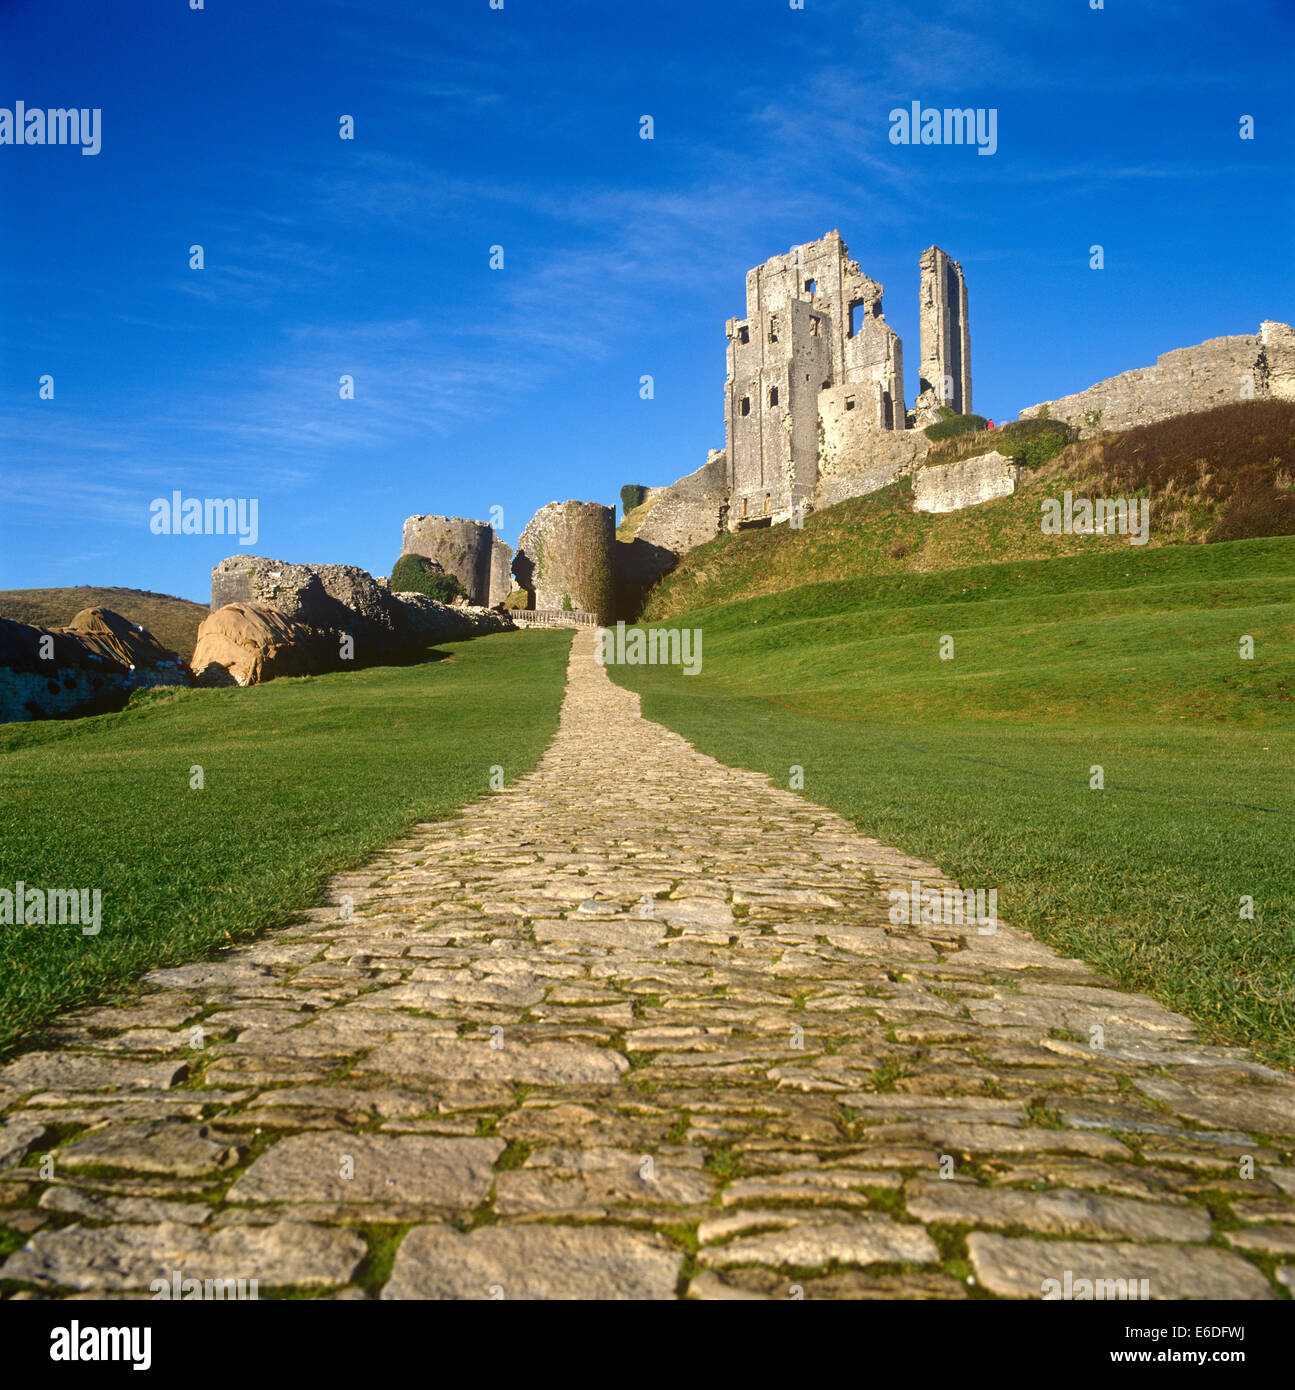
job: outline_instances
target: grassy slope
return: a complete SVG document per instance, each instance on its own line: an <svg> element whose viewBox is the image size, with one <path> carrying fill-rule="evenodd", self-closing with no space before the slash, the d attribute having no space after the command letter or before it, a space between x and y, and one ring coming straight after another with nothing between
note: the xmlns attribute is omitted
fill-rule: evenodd
<svg viewBox="0 0 1295 1390"><path fill-rule="evenodd" d="M40 626L57 628L65 625L81 610L92 607L107 608L144 627L165 646L186 660L193 654L198 627L209 613L207 606L176 597L131 589L80 586L65 588L0 591L0 617Z"/></svg>
<svg viewBox="0 0 1295 1390"><path fill-rule="evenodd" d="M0 883L103 889L103 926L99 937L83 937L76 926L6 926L0 933L0 1051L52 1013L155 966L196 957L227 940L246 938L315 901L325 876L358 862L420 820L436 819L487 790L490 766L501 765L509 782L532 766L555 731L571 634L555 631L488 636L439 648L453 658L417 666L281 680L245 690L156 692L119 713L76 721L4 726L0 739ZM189 790L190 767L204 767L205 790Z"/></svg>
<svg viewBox="0 0 1295 1390"><path fill-rule="evenodd" d="M1076 496L1151 497L1150 547L1202 541L1295 533L1295 403L1264 401L1194 414L1072 445L1030 475L1012 496L952 513L934 515L913 513L911 483L906 479L867 497L848 500L808 516L799 532L786 526L724 535L688 553L649 597L643 616L653 620L751 596L789 590L834 576L844 580L917 574L976 565L987 559L1005 561L1131 550L1125 537L1042 534L1040 503L1071 488ZM956 439L932 452L931 460L948 461L967 449L986 447L992 433L979 445Z"/></svg>
<svg viewBox="0 0 1295 1390"><path fill-rule="evenodd" d="M700 610L683 620L704 632L704 671L695 679L666 668L612 668L612 675L644 693L644 709L726 763L758 768L785 786L793 763L805 767L805 795L848 816L865 832L931 859L968 887L998 887L1001 916L1196 1018L1213 1037L1250 1043L1287 1065L1295 1065L1295 652L1295 537L1200 546L1107 549L1064 560L997 564L818 585ZM937 643L946 633L954 637L954 660L940 661ZM1243 633L1257 640L1253 662L1237 656ZM1105 767L1106 790L1088 788L1093 764ZM1240 920L1241 895L1255 898L1256 920Z"/></svg>

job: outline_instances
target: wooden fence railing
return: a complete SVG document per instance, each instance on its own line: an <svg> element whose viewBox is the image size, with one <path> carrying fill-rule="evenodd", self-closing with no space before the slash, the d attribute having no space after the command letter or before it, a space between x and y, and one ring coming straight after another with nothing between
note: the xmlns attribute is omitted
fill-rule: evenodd
<svg viewBox="0 0 1295 1390"><path fill-rule="evenodd" d="M587 626L599 626L599 620L595 614L579 610L510 610L509 615L518 626L580 627Z"/></svg>

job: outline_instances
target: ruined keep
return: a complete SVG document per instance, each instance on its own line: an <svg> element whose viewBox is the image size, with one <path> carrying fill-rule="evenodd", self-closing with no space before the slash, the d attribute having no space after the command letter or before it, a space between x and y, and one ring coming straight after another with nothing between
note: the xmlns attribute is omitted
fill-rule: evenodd
<svg viewBox="0 0 1295 1390"><path fill-rule="evenodd" d="M402 537L402 553L421 555L432 560L458 579L472 604L491 607L504 601L511 589L508 577L512 554L511 549L495 535L492 527L480 521L436 515L414 515L405 520Z"/></svg>
<svg viewBox="0 0 1295 1390"><path fill-rule="evenodd" d="M961 266L936 246L921 256L922 381L914 411L905 407L902 343L882 314L882 286L862 273L835 229L820 240L799 245L747 272L745 317L726 324L725 449L711 451L704 467L664 488L650 488L627 541L654 547L650 565L663 574L677 557L721 532L786 522L795 514L881 489L918 466L931 446L921 428L941 419L941 406L966 414L971 406L970 340L967 289ZM650 567L631 556L644 574Z"/></svg>
<svg viewBox="0 0 1295 1390"><path fill-rule="evenodd" d="M806 243L749 271L746 278L746 316L727 323L726 432L730 527L784 513L811 500L818 478L820 395L840 395L843 409L858 413L858 421L877 431L906 428L901 342L882 314L882 286L861 273L837 230L818 241Z"/></svg>
<svg viewBox="0 0 1295 1390"><path fill-rule="evenodd" d="M940 249L933 246L923 252L920 262L920 347L919 396L915 404L915 413L919 424L934 423L940 418L938 407L944 406L959 414L971 414L970 336L966 285L961 266Z"/></svg>
<svg viewBox="0 0 1295 1390"><path fill-rule="evenodd" d="M610 622L614 615L614 584L615 522L614 509L599 503L568 501L549 503L535 514L521 535L512 568L519 587L530 595L528 606L535 609L576 610L594 614L602 622Z"/></svg>

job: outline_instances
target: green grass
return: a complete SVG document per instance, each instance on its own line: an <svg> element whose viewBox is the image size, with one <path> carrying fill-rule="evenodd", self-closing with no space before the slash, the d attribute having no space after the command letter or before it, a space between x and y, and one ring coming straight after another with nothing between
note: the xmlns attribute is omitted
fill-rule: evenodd
<svg viewBox="0 0 1295 1390"><path fill-rule="evenodd" d="M933 861L967 887L999 888L999 916L1196 1019L1209 1038L1245 1043L1286 1066L1295 1065L1295 579L1295 537L1197 546L1108 549L1071 557L846 580L696 610L676 620L704 631L704 668L695 679L663 667L610 667L612 676L643 693L643 709L725 763L759 769L786 787L792 764L805 767L805 795L846 815L864 832ZM1255 638L1255 660L1239 659L1239 638ZM1089 788L1091 766L1104 768L1105 790ZM1241 896L1254 898L1255 920L1239 917ZM939 643L952 636L955 657L941 661Z"/></svg>
<svg viewBox="0 0 1295 1390"><path fill-rule="evenodd" d="M326 876L363 860L418 821L434 819L487 792L491 766L502 765L508 783L532 767L556 729L571 633L496 634L437 648L451 659L274 682L248 689L149 692L120 713L75 721L0 725L0 885L101 888L104 924L98 937L83 937L76 925L0 927L0 1054L57 1011L95 996L149 968L199 957L223 943L242 940L316 902ZM202 766L206 788L190 790L190 768Z"/></svg>
<svg viewBox="0 0 1295 1390"><path fill-rule="evenodd" d="M194 650L198 628L209 612L207 605L172 596L125 588L80 586L65 588L0 591L0 617L44 627L58 628L67 624L78 612L91 607L106 608L144 627L164 646L187 661Z"/></svg>

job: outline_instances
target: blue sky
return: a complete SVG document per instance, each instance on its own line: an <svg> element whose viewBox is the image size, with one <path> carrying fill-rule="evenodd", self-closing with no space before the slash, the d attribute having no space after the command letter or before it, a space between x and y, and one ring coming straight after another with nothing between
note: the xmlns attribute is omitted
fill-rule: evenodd
<svg viewBox="0 0 1295 1390"><path fill-rule="evenodd" d="M182 0L0 0L0 106L103 108L102 150L0 145L0 588L122 584L207 600L210 566L239 547L226 537L151 535L148 504L159 495L257 498L260 554L390 572L406 515L427 511L484 518L498 505L510 544L534 510L552 499L615 500L622 482L669 483L723 444L724 321L743 312L744 272L762 260L838 227L863 269L884 285L886 318L905 340L909 404L916 393L918 254L934 241L962 263L969 287L975 409L999 420L1181 346L1295 314L1290 82L1295 4L1114 0L986 0L879 4L824 0L672 0L460 0L210 0L196 13ZM890 145L888 112L912 103L998 109L998 151ZM1088 268L1092 243L1105 247L1106 269ZM341 374L354 375L356 399L339 399ZM338 139L341 115L354 116L355 140ZM204 246L206 269L188 269L193 243ZM655 400L639 399L642 374L655 377ZM641 115L654 116L655 140L639 139ZM54 400L37 399L43 374L54 376ZM1254 116L1255 140L1239 139L1241 116ZM489 269L490 246L504 246L504 270Z"/></svg>

